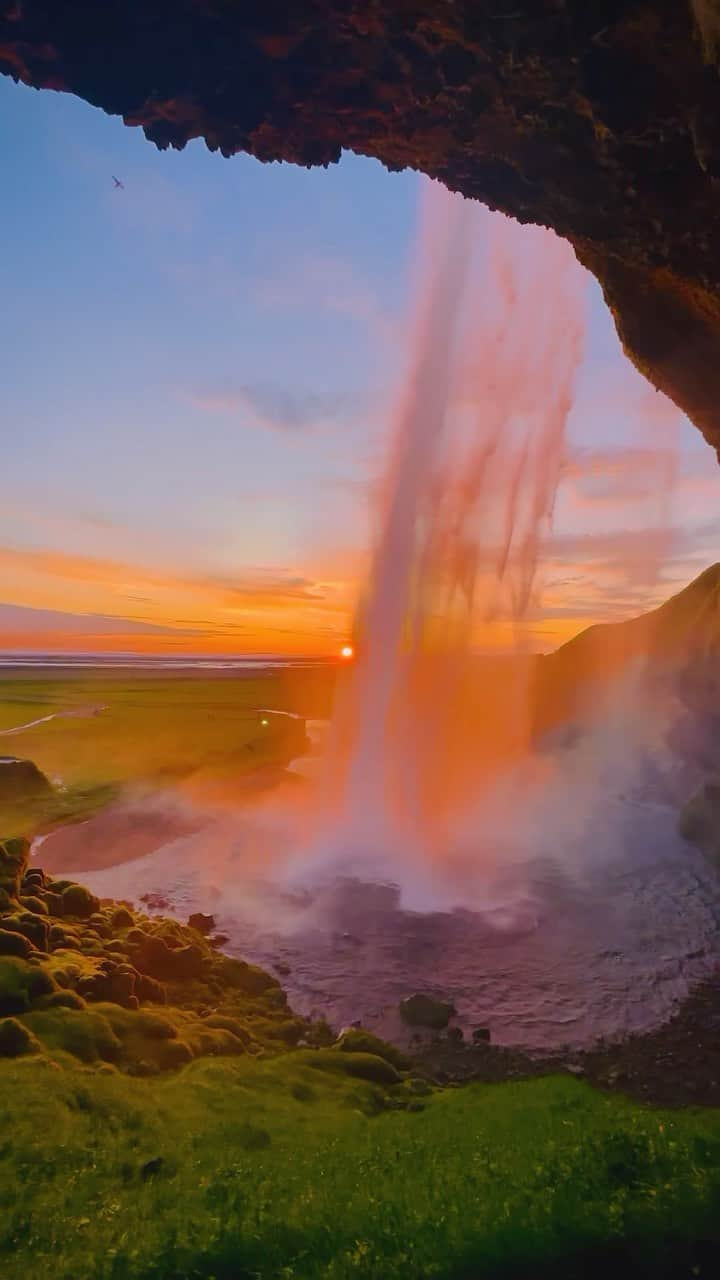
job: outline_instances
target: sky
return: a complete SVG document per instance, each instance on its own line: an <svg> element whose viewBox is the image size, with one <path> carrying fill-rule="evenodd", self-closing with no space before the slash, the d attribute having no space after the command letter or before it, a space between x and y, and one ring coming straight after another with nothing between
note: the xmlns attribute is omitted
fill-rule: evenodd
<svg viewBox="0 0 720 1280"><path fill-rule="evenodd" d="M388 173L376 162L348 154L329 170L260 164L246 155L226 160L195 141L182 152L158 152L141 133L70 96L32 90L0 76L0 162L5 179L0 215L4 253L0 348L3 354L3 482L0 506L0 649L206 653L335 654L351 632L353 611L365 572L373 525L372 495L387 447L390 405L402 372L404 322L422 177ZM658 602L718 558L720 469L697 431L641 378L624 358L598 286L588 276L586 348L571 419L553 536L543 550L541 599L531 623L536 648L550 649L590 623L630 616Z"/></svg>

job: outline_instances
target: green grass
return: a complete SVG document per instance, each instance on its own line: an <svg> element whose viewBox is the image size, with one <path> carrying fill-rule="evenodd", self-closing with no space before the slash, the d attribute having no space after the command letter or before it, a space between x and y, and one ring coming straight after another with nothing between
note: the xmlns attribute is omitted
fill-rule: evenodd
<svg viewBox="0 0 720 1280"><path fill-rule="evenodd" d="M18 1280L47 1268L55 1280L150 1280L271 1278L393 1278L508 1276L601 1276L621 1255L636 1276L705 1275L705 1252L720 1245L720 1112L661 1113L596 1093L583 1083L564 1078L438 1092L422 1100L423 1111L393 1110L392 1093L341 1072L315 1071L309 1050L270 1060L198 1061L171 1077L130 1081L110 1070L55 1069L41 1058L3 1064L0 1109L0 1253L4 1280Z"/></svg>
<svg viewBox="0 0 720 1280"><path fill-rule="evenodd" d="M282 758L289 725L277 720L269 731L261 728L255 709L265 707L319 717L328 714L332 696L332 674L326 671L287 670L247 676L164 675L121 671L95 673L77 672L36 675L15 672L0 680L0 730L15 727L60 711L105 707L99 714L58 718L11 736L0 736L0 752L31 759L52 780L60 778L67 789L45 802L12 806L4 801L0 815L0 828L4 835L20 834L91 815L127 784L165 785L190 778L218 780L232 778Z"/></svg>

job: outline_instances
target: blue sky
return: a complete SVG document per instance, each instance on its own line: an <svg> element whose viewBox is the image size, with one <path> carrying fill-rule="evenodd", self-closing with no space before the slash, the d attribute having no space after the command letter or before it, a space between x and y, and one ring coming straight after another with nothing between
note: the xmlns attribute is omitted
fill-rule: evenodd
<svg viewBox="0 0 720 1280"><path fill-rule="evenodd" d="M329 171L260 164L244 155L228 161L196 142L181 153L156 151L141 134L72 97L33 91L0 77L0 160L5 179L0 219L5 254L0 338L3 354L3 501L0 505L0 601L30 608L112 616L178 628L197 626L197 646L332 648L347 629L368 536L367 483L377 470L386 433L385 406L397 378L420 178L386 173L378 163L349 155ZM549 578L579 577L575 597L555 605L583 622L652 602L715 558L720 472L698 434L676 414L677 430L645 402L646 386L625 362L596 285L590 289L587 352L570 436L574 455L558 505L558 556ZM655 527L661 519L676 529L658 578L609 569L600 595L588 537L611 539ZM671 438L677 439L677 480L661 511Z"/></svg>

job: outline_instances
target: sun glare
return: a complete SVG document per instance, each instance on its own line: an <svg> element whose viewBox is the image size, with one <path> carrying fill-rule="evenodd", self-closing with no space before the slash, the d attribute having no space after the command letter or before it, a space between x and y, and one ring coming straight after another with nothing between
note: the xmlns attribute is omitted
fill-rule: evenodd
<svg viewBox="0 0 720 1280"><path fill-rule="evenodd" d="M341 658L346 661L352 659L354 656L354 649L351 645L347 644L341 648L340 653Z"/></svg>

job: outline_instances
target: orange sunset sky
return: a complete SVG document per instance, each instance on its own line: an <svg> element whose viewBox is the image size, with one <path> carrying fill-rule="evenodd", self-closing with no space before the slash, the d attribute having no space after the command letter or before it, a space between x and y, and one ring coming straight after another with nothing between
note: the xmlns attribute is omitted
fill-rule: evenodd
<svg viewBox="0 0 720 1280"><path fill-rule="evenodd" d="M326 172L260 165L246 156L226 161L195 143L182 153L159 153L135 131L68 96L34 93L5 79L0 87L0 149L19 176L0 206L0 227L13 252L6 266L5 291L15 301L0 316L0 339L4 353L4 497L0 509L0 649L7 651L334 655L352 633L354 610L367 570L374 525L373 499L388 441L390 413L402 368L405 316L420 180L416 174L388 174L373 162L350 156ZM657 603L718 558L720 468L697 432L626 363L598 287L587 277L587 345L574 405L552 536L543 548L537 605L526 626L533 648L551 649L591 622L627 617ZM508 644L507 630L477 633L480 648ZM113 189L111 173L121 176L125 189Z"/></svg>

